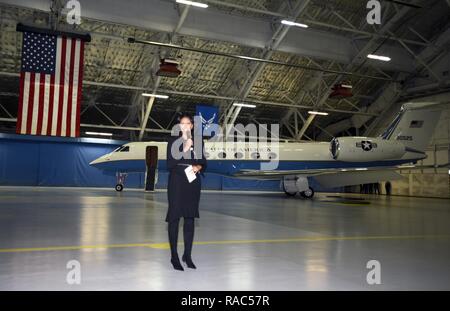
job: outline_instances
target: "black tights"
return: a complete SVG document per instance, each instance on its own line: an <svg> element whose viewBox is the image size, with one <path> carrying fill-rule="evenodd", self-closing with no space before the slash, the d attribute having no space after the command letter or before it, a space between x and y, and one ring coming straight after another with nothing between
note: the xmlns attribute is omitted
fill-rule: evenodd
<svg viewBox="0 0 450 311"><path fill-rule="evenodd" d="M185 257L189 259L191 258L191 254L194 235L194 218L186 218L185 216L184 221L183 229L184 241L184 246L185 248L184 253ZM175 220L168 223L168 228L169 240L171 252L171 258L178 258L177 245L178 240L179 222L179 218Z"/></svg>

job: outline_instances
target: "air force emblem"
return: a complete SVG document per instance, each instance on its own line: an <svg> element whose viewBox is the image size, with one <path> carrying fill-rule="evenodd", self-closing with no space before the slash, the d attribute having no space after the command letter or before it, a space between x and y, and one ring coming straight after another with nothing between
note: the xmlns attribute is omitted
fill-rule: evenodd
<svg viewBox="0 0 450 311"><path fill-rule="evenodd" d="M361 144L361 146L364 151L368 151L372 150L373 147L371 142L369 141L362 141Z"/></svg>
<svg viewBox="0 0 450 311"><path fill-rule="evenodd" d="M196 110L196 114L201 122L203 136L207 137L211 137L215 135L220 131L218 123L219 109L218 107L212 106L201 105L197 105Z"/></svg>
<svg viewBox="0 0 450 311"><path fill-rule="evenodd" d="M203 127L203 128L205 131L209 129L214 123L215 117L216 117L216 113L214 113L212 117L207 120L202 116L201 112L200 111L199 115L201 119Z"/></svg>

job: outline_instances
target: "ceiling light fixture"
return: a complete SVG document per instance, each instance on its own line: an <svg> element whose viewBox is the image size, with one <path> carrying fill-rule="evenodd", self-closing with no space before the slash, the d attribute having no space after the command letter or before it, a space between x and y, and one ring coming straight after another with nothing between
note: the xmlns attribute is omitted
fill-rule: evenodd
<svg viewBox="0 0 450 311"><path fill-rule="evenodd" d="M157 98L166 99L170 97L168 95L154 94L146 93L142 93L142 96L149 97L153 97Z"/></svg>
<svg viewBox="0 0 450 311"><path fill-rule="evenodd" d="M256 105L249 104L239 103L233 103L233 106L247 107L250 108L256 108Z"/></svg>
<svg viewBox="0 0 450 311"><path fill-rule="evenodd" d="M187 5L191 5L197 7L204 8L208 8L208 4L186 0L176 0L177 3L179 3Z"/></svg>
<svg viewBox="0 0 450 311"><path fill-rule="evenodd" d="M114 135L111 133L95 132L91 132L88 131L84 133L88 135L104 136L110 136Z"/></svg>
<svg viewBox="0 0 450 311"><path fill-rule="evenodd" d="M372 54L368 54L367 57L367 58L372 59L383 61L387 61L385 62L391 61L391 58L390 57L377 55Z"/></svg>
<svg viewBox="0 0 450 311"><path fill-rule="evenodd" d="M309 114L314 115L329 115L329 113L325 112L312 111L308 111Z"/></svg>
<svg viewBox="0 0 450 311"><path fill-rule="evenodd" d="M282 20L281 23L285 25L291 26L295 26L303 28L308 28L309 26L305 24L295 22L287 20Z"/></svg>

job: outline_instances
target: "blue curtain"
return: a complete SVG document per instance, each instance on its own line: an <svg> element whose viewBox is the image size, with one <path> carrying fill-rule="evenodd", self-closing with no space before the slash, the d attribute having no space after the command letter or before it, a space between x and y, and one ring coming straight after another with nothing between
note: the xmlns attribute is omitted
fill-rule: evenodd
<svg viewBox="0 0 450 311"><path fill-rule="evenodd" d="M124 143L111 144L83 142L73 139L42 137L30 138L0 138L0 185L50 186L91 187L114 187L116 180L114 173L107 174L93 167L89 166L89 162L115 149ZM125 186L133 188L143 188L144 182L144 173L129 174Z"/></svg>

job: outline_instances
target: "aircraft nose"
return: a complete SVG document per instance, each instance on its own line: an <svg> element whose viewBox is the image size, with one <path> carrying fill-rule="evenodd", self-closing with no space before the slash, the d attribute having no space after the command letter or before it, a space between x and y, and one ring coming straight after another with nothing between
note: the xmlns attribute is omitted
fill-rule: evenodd
<svg viewBox="0 0 450 311"><path fill-rule="evenodd" d="M103 162L101 157L98 158L90 162L89 165L92 166L97 164Z"/></svg>
<svg viewBox="0 0 450 311"><path fill-rule="evenodd" d="M92 161L88 164L91 166L96 164L98 159L96 159Z"/></svg>

